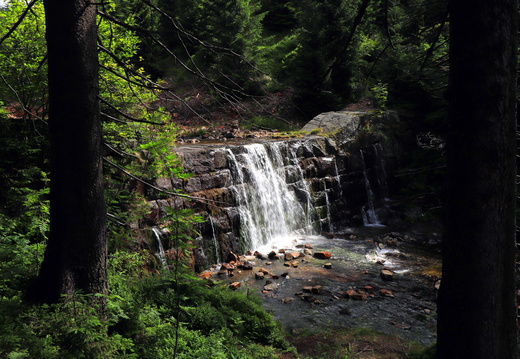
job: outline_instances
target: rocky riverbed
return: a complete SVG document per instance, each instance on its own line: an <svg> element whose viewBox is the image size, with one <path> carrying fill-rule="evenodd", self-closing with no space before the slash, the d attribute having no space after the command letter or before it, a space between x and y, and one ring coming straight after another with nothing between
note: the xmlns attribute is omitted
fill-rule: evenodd
<svg viewBox="0 0 520 359"><path fill-rule="evenodd" d="M334 234L327 233L321 236L296 236L290 241L291 245L284 243L283 248L271 248L271 252L259 253L230 259L230 263L217 266L203 275L226 283L232 288L259 294L268 308L289 334L295 336L305 333L346 328L368 328L425 345L436 342L436 299L440 273L440 257L437 250L413 242L435 242L439 237L435 232L428 235L391 232L387 227L363 227L358 229L349 228Z"/></svg>

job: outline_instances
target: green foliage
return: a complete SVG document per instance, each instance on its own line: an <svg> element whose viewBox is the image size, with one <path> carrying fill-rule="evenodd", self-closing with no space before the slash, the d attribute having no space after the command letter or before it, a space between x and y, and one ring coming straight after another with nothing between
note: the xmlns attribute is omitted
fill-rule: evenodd
<svg viewBox="0 0 520 359"><path fill-rule="evenodd" d="M246 124L243 128L261 127L261 128L276 129L280 131L291 131L296 129L294 125L283 120L278 118L262 116L255 116L249 119L248 119Z"/></svg>
<svg viewBox="0 0 520 359"><path fill-rule="evenodd" d="M27 14L25 19L9 37L4 40L0 47L0 73L2 74L0 82L0 101L10 105L25 118L32 118L46 115L47 84L46 45L44 37L45 31L43 16L43 2L37 2ZM4 36L17 21L27 7L27 2L20 0L10 0L7 9L0 10L0 38Z"/></svg>
<svg viewBox="0 0 520 359"><path fill-rule="evenodd" d="M387 85L380 82L373 87L371 89L371 93L372 103L376 108L385 109L387 103L388 97L388 92Z"/></svg>
<svg viewBox="0 0 520 359"><path fill-rule="evenodd" d="M255 68L262 32L262 20L265 14L261 12L260 1L256 0L213 1L207 0L197 0L188 2L162 2L162 6L180 25L184 32L173 29L170 21L166 20L162 28L162 35L168 42L169 46L182 59L186 62L193 72L199 73L205 78L214 83L224 92L218 95L242 97L246 93L255 94L259 92L258 84L260 75ZM186 49L184 53L175 49Z"/></svg>

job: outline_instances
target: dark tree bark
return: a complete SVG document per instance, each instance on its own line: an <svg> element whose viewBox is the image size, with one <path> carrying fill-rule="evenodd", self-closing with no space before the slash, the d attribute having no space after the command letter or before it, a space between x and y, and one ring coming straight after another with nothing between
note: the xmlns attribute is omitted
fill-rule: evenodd
<svg viewBox="0 0 520 359"><path fill-rule="evenodd" d="M450 51L449 120L451 128L447 146L448 168L445 209L445 234L443 242L443 273L438 302L438 358L504 359L517 357L517 336L515 294L515 229L516 165L515 161L516 147L516 59L517 5L516 0L451 0L450 5Z"/></svg>
<svg viewBox="0 0 520 359"><path fill-rule="evenodd" d="M63 294L69 294L79 291L85 294L98 293L107 294L107 251L105 230L106 212L103 188L102 165L102 135L99 104L96 11L96 5L88 0L44 0L48 54L49 102L50 110L49 119L51 146L51 227L49 240L44 259L39 275L27 293L27 299L39 302L57 302Z"/></svg>

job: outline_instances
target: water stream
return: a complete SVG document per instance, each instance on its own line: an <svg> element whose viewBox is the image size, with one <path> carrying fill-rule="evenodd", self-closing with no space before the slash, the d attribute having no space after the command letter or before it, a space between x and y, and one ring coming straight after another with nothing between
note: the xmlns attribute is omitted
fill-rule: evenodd
<svg viewBox="0 0 520 359"><path fill-rule="evenodd" d="M287 331L295 333L302 330L367 327L427 344L435 342L435 309L436 291L433 279L424 273L438 273L440 259L433 253L422 253L408 243L399 242L397 247L384 247L378 243L380 236L392 230L380 224L375 204L385 202L388 195L385 164L381 146L377 143L369 152L375 156L369 169L365 160L368 151L360 150L363 174L361 188L365 187L367 203L361 212L365 226L358 228L342 228L333 219L331 200L337 198L338 191L332 192L338 185L341 198L348 198L346 191L341 191L340 173L335 158L327 156L321 163L323 167L330 168L330 172L323 175L318 198L306 179L295 149L281 141L229 147L226 152L232 179L231 189L234 193L240 218L240 235L246 248L266 254L275 248L301 252L304 245L312 247L314 251L327 251L332 255L326 268L325 262L308 255L291 264L281 259L269 260L250 257L246 260L253 265L253 270L236 270L232 275L219 273L219 265L212 272L216 279L231 282L241 282L243 287L261 293L266 305L283 324ZM265 291L266 280L256 280L254 274L261 268L268 268L267 280L276 282L276 290ZM328 225L328 232L334 232L334 239L319 236L315 227L321 220ZM350 290L367 292L361 300L350 299L345 293ZM321 286L320 292L307 297L304 289L310 286ZM395 274L392 280L383 279L380 272L384 267ZM211 216L210 215L215 252L218 259L218 245ZM317 202L323 205L321 217L317 214Z"/></svg>
<svg viewBox="0 0 520 359"><path fill-rule="evenodd" d="M168 269L168 265L164 249L162 242L162 234L159 228L155 226L151 228L155 241L154 242L155 251L155 255L159 261L163 269Z"/></svg>
<svg viewBox="0 0 520 359"><path fill-rule="evenodd" d="M362 214L363 218L363 222L365 226L381 226L378 216L376 212L375 203L375 198L371 183L370 182L366 165L364 152L361 148L360 153L363 169L363 174L366 192L367 194L367 207L363 209Z"/></svg>
<svg viewBox="0 0 520 359"><path fill-rule="evenodd" d="M261 250L272 245L282 246L286 243L290 243L296 233L304 233L309 230L309 209L304 208L286 182L283 159L278 143L244 145L238 149L228 149L228 158L232 164L233 188L236 193L239 204L238 208L241 220L241 235L246 244L247 249ZM309 207L310 201L306 201Z"/></svg>

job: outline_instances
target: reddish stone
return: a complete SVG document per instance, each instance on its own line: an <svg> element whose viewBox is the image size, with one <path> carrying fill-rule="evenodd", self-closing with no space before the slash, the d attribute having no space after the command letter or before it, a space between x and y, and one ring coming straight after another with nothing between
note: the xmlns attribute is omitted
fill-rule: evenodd
<svg viewBox="0 0 520 359"><path fill-rule="evenodd" d="M199 277L199 278L206 279L210 278L212 273L210 272L204 272L200 274Z"/></svg>
<svg viewBox="0 0 520 359"><path fill-rule="evenodd" d="M269 273L270 272L266 269L262 267L261 266L258 270L258 272L262 272L264 275L268 275Z"/></svg>
<svg viewBox="0 0 520 359"><path fill-rule="evenodd" d="M388 297L392 297L392 298L394 297L393 293L389 290L385 289L381 289L380 292L381 296Z"/></svg>
<svg viewBox="0 0 520 359"><path fill-rule="evenodd" d="M286 252L284 257L286 261L290 261L299 257L300 257L300 253L296 252Z"/></svg>
<svg viewBox="0 0 520 359"><path fill-rule="evenodd" d="M238 289L241 285L241 282L234 282L229 285L230 289L234 290Z"/></svg>
<svg viewBox="0 0 520 359"><path fill-rule="evenodd" d="M321 252L316 252L314 253L314 257L320 259L327 259L331 258L331 253L329 252L323 251Z"/></svg>

